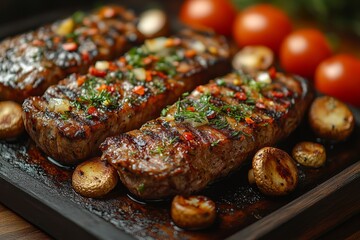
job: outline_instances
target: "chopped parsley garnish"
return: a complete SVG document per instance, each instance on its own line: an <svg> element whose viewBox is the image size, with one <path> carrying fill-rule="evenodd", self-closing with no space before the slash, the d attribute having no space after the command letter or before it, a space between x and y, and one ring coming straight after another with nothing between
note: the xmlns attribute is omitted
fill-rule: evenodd
<svg viewBox="0 0 360 240"><path fill-rule="evenodd" d="M97 108L108 109L114 109L119 106L118 99L119 101L119 96L118 92L110 92L106 90L97 90L97 88L103 80L99 78L94 77L87 80L82 86L82 90L80 95L77 100L72 102L72 105L78 109L86 110L89 106L93 106Z"/></svg>

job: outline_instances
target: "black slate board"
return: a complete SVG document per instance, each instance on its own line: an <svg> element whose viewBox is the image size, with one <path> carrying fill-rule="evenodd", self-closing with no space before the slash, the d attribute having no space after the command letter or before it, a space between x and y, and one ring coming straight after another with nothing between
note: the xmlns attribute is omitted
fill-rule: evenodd
<svg viewBox="0 0 360 240"><path fill-rule="evenodd" d="M254 187L248 186L246 178L249 166L247 165L227 178L214 184L201 193L212 198L217 203L218 219L212 228L202 231L184 231L176 227L171 221L169 214L170 201L144 203L131 199L126 189L119 185L110 195L103 199L87 199L76 194L71 187L71 169L64 169L49 162L26 135L14 142L0 141L0 202L18 213L54 237L60 239L134 239L222 239L228 237L232 239L248 239L274 237L290 238L296 236L315 237L348 218L360 212L360 195L358 189L360 185L360 111L353 108L357 121L356 130L346 142L334 145L326 144L328 159L326 165L319 169L309 169L300 167L300 184L297 190L289 196L281 198L267 198ZM320 141L314 137L306 123L303 123L296 132L277 146L288 151L298 142L302 140ZM169 12L175 13L179 1L164 3ZM24 25L17 23L11 33L27 28L28 24ZM137 7L141 1L127 1L131 7Z"/></svg>

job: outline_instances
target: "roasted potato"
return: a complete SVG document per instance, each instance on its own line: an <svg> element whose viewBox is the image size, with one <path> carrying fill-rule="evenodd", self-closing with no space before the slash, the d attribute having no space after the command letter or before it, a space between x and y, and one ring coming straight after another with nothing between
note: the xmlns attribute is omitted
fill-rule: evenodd
<svg viewBox="0 0 360 240"><path fill-rule="evenodd" d="M118 179L118 175L116 170L110 165L105 161L103 161L98 157L89 160L78 165L75 169L72 176L72 185L75 191L81 195L85 197L97 198L105 196L108 193L117 185Z"/></svg>
<svg viewBox="0 0 360 240"><path fill-rule="evenodd" d="M248 180L251 185L257 184L256 183L254 175L254 170L252 169L251 168L248 172Z"/></svg>
<svg viewBox="0 0 360 240"><path fill-rule="evenodd" d="M274 63L274 54L271 49L264 46L248 46L246 47L245 47L236 54L233 58L232 64L234 69L238 69L238 70L242 69L248 71L257 71L266 70L270 68Z"/></svg>
<svg viewBox="0 0 360 240"><path fill-rule="evenodd" d="M24 126L22 118L22 110L21 106L17 103L10 101L2 101L4 102L0 102L0 139L11 139L15 138L21 134L24 130Z"/></svg>
<svg viewBox="0 0 360 240"><path fill-rule="evenodd" d="M291 157L285 152L279 149L271 147L266 147L259 150L255 155L252 162L253 171L256 184L260 191L266 195L277 196L285 195L293 191L296 187L298 183L298 171L296 165Z"/></svg>
<svg viewBox="0 0 360 240"><path fill-rule="evenodd" d="M178 195L173 198L171 209L171 216L175 224L181 228L194 230L207 228L213 224L216 218L216 210L215 203L210 199L204 196L195 196L185 197Z"/></svg>
<svg viewBox="0 0 360 240"><path fill-rule="evenodd" d="M137 27L140 32L146 37L149 38L153 38L167 35L169 31L169 21L167 16L164 11L163 11L159 9L150 9L146 11L145 11L140 15L139 20Z"/></svg>
<svg viewBox="0 0 360 240"><path fill-rule="evenodd" d="M323 96L315 99L310 108L309 115L309 122L312 129L316 135L324 139L339 141L345 140L352 132L354 128L355 124L355 120L353 114L346 104L332 97L327 96Z"/></svg>
<svg viewBox="0 0 360 240"><path fill-rule="evenodd" d="M326 152L324 146L320 144L311 142L301 142L297 144L296 144L292 151L292 155L295 160L302 165L309 167L313 167L316 168L320 167L325 164L326 158Z"/></svg>

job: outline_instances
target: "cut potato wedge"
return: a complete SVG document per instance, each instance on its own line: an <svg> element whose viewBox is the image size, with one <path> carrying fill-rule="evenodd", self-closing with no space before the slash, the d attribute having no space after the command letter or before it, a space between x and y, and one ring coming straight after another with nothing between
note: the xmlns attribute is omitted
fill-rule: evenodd
<svg viewBox="0 0 360 240"><path fill-rule="evenodd" d="M11 139L15 138L21 134L24 130L24 126L22 118L22 110L21 106L17 103L10 101L2 101L4 102L0 102L0 139Z"/></svg>
<svg viewBox="0 0 360 240"><path fill-rule="evenodd" d="M352 132L354 128L355 124L355 120L353 114L346 104L332 97L327 96L323 96L315 99L310 108L309 115L309 122L312 129L316 135L324 139L339 141L345 140Z"/></svg>
<svg viewBox="0 0 360 240"><path fill-rule="evenodd" d="M109 193L116 186L118 182L118 175L116 170L110 165L105 161L103 161L98 157L89 160L80 164L75 169L72 176L72 185L75 191L81 195L85 197L89 197L94 198L102 197Z"/></svg>
<svg viewBox="0 0 360 240"><path fill-rule="evenodd" d="M325 164L326 158L326 152L324 146L320 144L311 142L301 142L297 144L296 144L292 151L292 155L295 160L302 165L308 167L318 168Z"/></svg>
<svg viewBox="0 0 360 240"><path fill-rule="evenodd" d="M279 149L271 147L266 147L259 150L254 156L252 164L254 176L256 184L261 192L267 195L278 196L285 195L293 191L296 187L298 183L298 171L296 166L292 158L285 152Z"/></svg>
<svg viewBox="0 0 360 240"><path fill-rule="evenodd" d="M213 224L216 218L216 207L214 202L210 199L204 196L195 196L185 197L178 195L173 198L171 209L171 216L175 224L180 227L186 229L190 229L194 230L207 228Z"/></svg>

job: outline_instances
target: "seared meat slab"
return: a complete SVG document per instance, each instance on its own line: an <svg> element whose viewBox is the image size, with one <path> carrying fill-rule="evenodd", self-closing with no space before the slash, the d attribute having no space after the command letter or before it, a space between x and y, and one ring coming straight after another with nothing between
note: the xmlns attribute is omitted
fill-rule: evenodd
<svg viewBox="0 0 360 240"><path fill-rule="evenodd" d="M77 12L71 17L40 28L34 31L19 35L15 37L7 39L0 43L0 100L10 100L21 102L29 96L40 95L51 85L55 84L67 76L72 73L86 73L89 66L98 60L109 60L119 56L135 45L141 44L143 40L136 27L136 19L133 13L121 7L111 6L106 6L94 13L86 15L81 12Z"/></svg>
<svg viewBox="0 0 360 240"><path fill-rule="evenodd" d="M312 98L312 92L304 80L278 73L273 77L267 72L261 72L250 75L238 72L215 80L206 85L197 87L191 94L173 105L163 110L162 116L143 125L139 130L135 130L113 137L107 138L101 146L103 152L102 159L107 161L117 168L121 181L132 193L141 198L148 199L155 199L162 198L177 194L190 194L203 189L211 182L240 167L245 160L261 147L273 145L277 141L287 136L297 127Z"/></svg>
<svg viewBox="0 0 360 240"><path fill-rule="evenodd" d="M148 39L143 46L132 49L116 62L101 61L96 63L94 67L90 67L88 75L73 75L56 85L49 88L42 97L31 97L23 103L25 127L31 137L45 153L64 164L74 164L99 152L98 146L108 137L140 127L145 122L158 116L161 110L166 106L175 102L185 92L194 89L197 85L205 83L219 74L223 74L229 71L230 65L229 46L224 38L207 33L197 33L190 31L184 31L179 37Z"/></svg>

